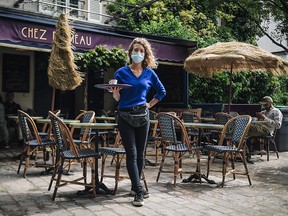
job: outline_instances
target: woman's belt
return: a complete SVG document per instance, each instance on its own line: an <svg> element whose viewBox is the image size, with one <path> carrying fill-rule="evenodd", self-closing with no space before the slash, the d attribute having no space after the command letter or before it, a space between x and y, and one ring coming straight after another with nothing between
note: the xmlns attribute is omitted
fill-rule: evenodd
<svg viewBox="0 0 288 216"><path fill-rule="evenodd" d="M120 111L124 111L128 112L131 111L135 111L143 109L147 108L146 107L146 105L137 105L139 106L135 106L128 108L121 108L117 109Z"/></svg>

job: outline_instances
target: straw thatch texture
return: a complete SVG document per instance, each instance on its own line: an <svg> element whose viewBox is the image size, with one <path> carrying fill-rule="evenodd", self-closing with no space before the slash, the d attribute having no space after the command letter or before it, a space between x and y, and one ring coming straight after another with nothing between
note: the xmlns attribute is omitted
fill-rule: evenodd
<svg viewBox="0 0 288 216"><path fill-rule="evenodd" d="M190 72L200 76L207 77L211 77L215 73L221 72L223 70L228 70L232 72L238 72L242 70L267 70L273 75L277 76L283 74L288 74L288 62L283 60L279 57L250 44L239 42L220 42L213 45L203 48L197 50L188 57L185 61L184 65L184 69L188 72Z"/></svg>
<svg viewBox="0 0 288 216"><path fill-rule="evenodd" d="M71 35L74 31L69 25L68 19L66 14L61 14L58 22L56 26L56 31L54 36L52 49L51 54L49 60L48 73L49 85L55 88L63 91L68 90L72 90L79 86L83 80L81 73L77 71L77 67L74 61L74 57L71 44L72 39Z"/></svg>

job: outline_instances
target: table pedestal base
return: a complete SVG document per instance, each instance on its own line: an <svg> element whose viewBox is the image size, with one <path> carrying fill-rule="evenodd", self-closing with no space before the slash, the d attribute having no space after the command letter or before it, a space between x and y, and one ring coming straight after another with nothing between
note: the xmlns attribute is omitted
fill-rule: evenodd
<svg viewBox="0 0 288 216"><path fill-rule="evenodd" d="M200 176L196 174L192 174L187 178L182 180L184 181L181 181L185 183L192 182L196 182L194 183L198 182L196 183L200 182L200 178L204 179L208 184L215 184L217 183L213 180L209 180L204 174L201 174Z"/></svg>
<svg viewBox="0 0 288 216"><path fill-rule="evenodd" d="M102 191L106 194L111 195L113 194L113 190L108 189L106 185L104 183L100 182L99 181L98 186L96 190L96 194L103 194L101 193L100 193L100 189L102 189ZM78 195L86 195L92 192L91 189L93 188L89 187L85 187L85 189L83 190L78 191L77 194Z"/></svg>

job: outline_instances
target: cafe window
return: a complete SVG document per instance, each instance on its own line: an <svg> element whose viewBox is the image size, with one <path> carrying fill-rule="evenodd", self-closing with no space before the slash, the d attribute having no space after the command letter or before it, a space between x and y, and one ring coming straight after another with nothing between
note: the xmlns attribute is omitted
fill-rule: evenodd
<svg viewBox="0 0 288 216"><path fill-rule="evenodd" d="M62 13L68 13L70 18L93 21L100 22L101 20L102 3L100 3L100 0L47 0L43 1L39 1L39 11L42 13L54 16L58 16Z"/></svg>
<svg viewBox="0 0 288 216"><path fill-rule="evenodd" d="M29 92L29 87L30 79L29 81L30 61L30 56L24 55L8 54L4 53L3 56L2 63L3 61L2 71L3 75L2 76L2 91L5 92L11 91L16 92Z"/></svg>
<svg viewBox="0 0 288 216"><path fill-rule="evenodd" d="M40 2L39 5L39 11L46 14L51 15L55 15L57 16L61 14L61 13L65 13L69 12L69 15L77 18L82 15L81 14L80 10L82 10L85 4L85 0L47 0L44 2Z"/></svg>
<svg viewBox="0 0 288 216"><path fill-rule="evenodd" d="M163 99L163 100L158 103L157 106L166 107L187 107L188 105L188 77L187 73L183 68L183 66L179 66L169 65L159 64L158 68L155 71L163 84L166 90L166 95Z"/></svg>

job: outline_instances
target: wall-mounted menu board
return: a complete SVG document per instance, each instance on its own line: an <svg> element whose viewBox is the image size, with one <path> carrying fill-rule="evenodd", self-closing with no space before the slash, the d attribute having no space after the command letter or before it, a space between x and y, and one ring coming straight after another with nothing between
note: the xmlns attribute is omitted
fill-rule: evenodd
<svg viewBox="0 0 288 216"><path fill-rule="evenodd" d="M24 55L20 55L3 53L3 66L2 70L3 74L2 79L2 91L5 92L11 91L16 92L29 92L29 82L30 60L30 56Z"/></svg>

